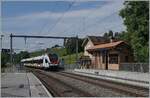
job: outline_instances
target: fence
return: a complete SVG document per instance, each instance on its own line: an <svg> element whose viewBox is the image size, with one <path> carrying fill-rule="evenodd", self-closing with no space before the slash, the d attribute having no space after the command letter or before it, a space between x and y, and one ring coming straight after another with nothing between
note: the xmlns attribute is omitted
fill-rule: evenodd
<svg viewBox="0 0 150 98"><path fill-rule="evenodd" d="M119 70L129 71L136 72L149 72L149 63L121 63L119 67Z"/></svg>
<svg viewBox="0 0 150 98"><path fill-rule="evenodd" d="M66 69L71 69L80 68L80 65L78 64L65 64L64 67Z"/></svg>

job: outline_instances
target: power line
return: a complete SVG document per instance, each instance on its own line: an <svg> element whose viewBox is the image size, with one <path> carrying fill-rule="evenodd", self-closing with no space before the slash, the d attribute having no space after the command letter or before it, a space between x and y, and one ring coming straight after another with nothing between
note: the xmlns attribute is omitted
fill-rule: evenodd
<svg viewBox="0 0 150 98"><path fill-rule="evenodd" d="M101 19L98 19L95 23L87 25L86 29L87 28L92 27L94 26L99 24L100 23L104 21L106 20L104 19L106 19L114 14L113 12L112 14L105 17ZM82 29L80 32L83 31ZM98 24L97 24L97 23L98 23Z"/></svg>
<svg viewBox="0 0 150 98"><path fill-rule="evenodd" d="M61 17L59 17L59 18L55 24L53 25L51 29L49 29L47 33L53 30L57 25L63 18L65 15L72 7L75 3L75 0L74 0L70 5L67 10L67 11L63 13Z"/></svg>
<svg viewBox="0 0 150 98"><path fill-rule="evenodd" d="M117 12L112 13L112 14L105 17L101 19L102 18L99 19L94 23L87 25L85 29L85 19L86 21L89 17L90 16L92 15L89 13L93 12L92 13L96 11L95 9L95 11L91 10L88 14L88 16L83 18L84 22L83 20L83 24L80 25L84 25L83 26L82 30L80 27L79 31L82 32L80 31L84 32L86 29L87 28L92 27L99 24L96 23L101 23L102 22L109 17L115 13ZM70 30L71 27L77 24L72 24L72 25L67 28L69 29L65 29L63 32L63 33L69 30ZM78 23L78 25L79 25L79 24Z"/></svg>
<svg viewBox="0 0 150 98"><path fill-rule="evenodd" d="M83 25L84 25L83 29L85 32L85 20L89 18L89 16L93 15L90 13L95 13L96 9L95 11L91 10L85 15L83 15L85 16L80 18L83 18ZM67 28L69 29L65 29L63 32L63 33L69 30L73 25L74 28L74 25L75 25L77 24L73 24L72 25ZM87 16L87 17L86 18L86 16Z"/></svg>
<svg viewBox="0 0 150 98"><path fill-rule="evenodd" d="M39 29L39 33L43 33L42 32L49 23L49 21L46 21L45 24L44 23L42 27L40 31ZM54 6L53 9L51 10L54 10ZM57 5L58 4L54 5L57 6Z"/></svg>
<svg viewBox="0 0 150 98"><path fill-rule="evenodd" d="M65 15L72 7L75 3L75 2L76 1L72 2L72 5L71 3L67 11L63 13L64 14L60 17L59 18L55 24L50 28L52 29L49 29L47 33L50 31L52 31L63 18ZM85 17L86 16L85 14L83 21L84 19L84 23L83 24L85 25L85 19L88 19L90 15L91 16L90 12L91 13L92 12L93 14L96 10L95 11L91 10L88 14L88 15L89 16ZM65 32L69 30L71 26L77 25L75 24L71 24L73 25L69 26L68 30L64 30L63 32ZM85 26L84 27L82 31L85 31Z"/></svg>
<svg viewBox="0 0 150 98"><path fill-rule="evenodd" d="M93 15L89 13L92 13L90 12L95 13L95 11L99 10L98 9L94 10L93 9L90 11L85 15L83 15L85 16L81 18L83 18L83 22L84 26L83 29L85 32L85 20L89 18L89 17ZM69 26L67 30L66 28L63 32L63 33L69 30L72 26L76 25L77 24L73 24ZM87 17L86 18L86 16L87 16Z"/></svg>

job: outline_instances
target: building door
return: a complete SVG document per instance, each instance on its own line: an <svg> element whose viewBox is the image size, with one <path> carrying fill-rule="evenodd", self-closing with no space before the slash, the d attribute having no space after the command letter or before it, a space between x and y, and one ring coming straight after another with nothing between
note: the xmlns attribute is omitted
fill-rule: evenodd
<svg viewBox="0 0 150 98"><path fill-rule="evenodd" d="M106 58L105 62L106 60L105 69L108 70L108 51L105 51L105 60Z"/></svg>

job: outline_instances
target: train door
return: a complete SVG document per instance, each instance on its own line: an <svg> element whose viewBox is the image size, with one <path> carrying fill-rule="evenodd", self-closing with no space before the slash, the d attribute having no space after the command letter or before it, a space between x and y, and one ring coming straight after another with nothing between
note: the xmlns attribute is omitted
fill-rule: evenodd
<svg viewBox="0 0 150 98"><path fill-rule="evenodd" d="M44 67L47 68L49 67L49 64L47 58L44 58Z"/></svg>

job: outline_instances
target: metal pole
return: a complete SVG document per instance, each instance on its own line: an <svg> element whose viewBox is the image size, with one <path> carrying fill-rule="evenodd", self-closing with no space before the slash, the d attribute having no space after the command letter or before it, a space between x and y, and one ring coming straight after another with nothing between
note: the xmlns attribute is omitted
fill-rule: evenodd
<svg viewBox="0 0 150 98"><path fill-rule="evenodd" d="M27 39L28 38L24 37L25 45L25 47L24 51L27 51Z"/></svg>
<svg viewBox="0 0 150 98"><path fill-rule="evenodd" d="M1 37L1 51L2 49L2 35Z"/></svg>
<svg viewBox="0 0 150 98"><path fill-rule="evenodd" d="M69 53L69 71L71 68L71 48L69 44L69 50L70 48ZM69 39L69 41L70 41L70 40Z"/></svg>
<svg viewBox="0 0 150 98"><path fill-rule="evenodd" d="M10 36L10 66L12 66L13 65L12 60L13 59L12 54L13 50L12 52L12 33Z"/></svg>
<svg viewBox="0 0 150 98"><path fill-rule="evenodd" d="M76 63L77 67L79 67L78 64L78 36L76 36Z"/></svg>
<svg viewBox="0 0 150 98"><path fill-rule="evenodd" d="M2 49L2 37L4 37L4 35L1 35L1 51Z"/></svg>

